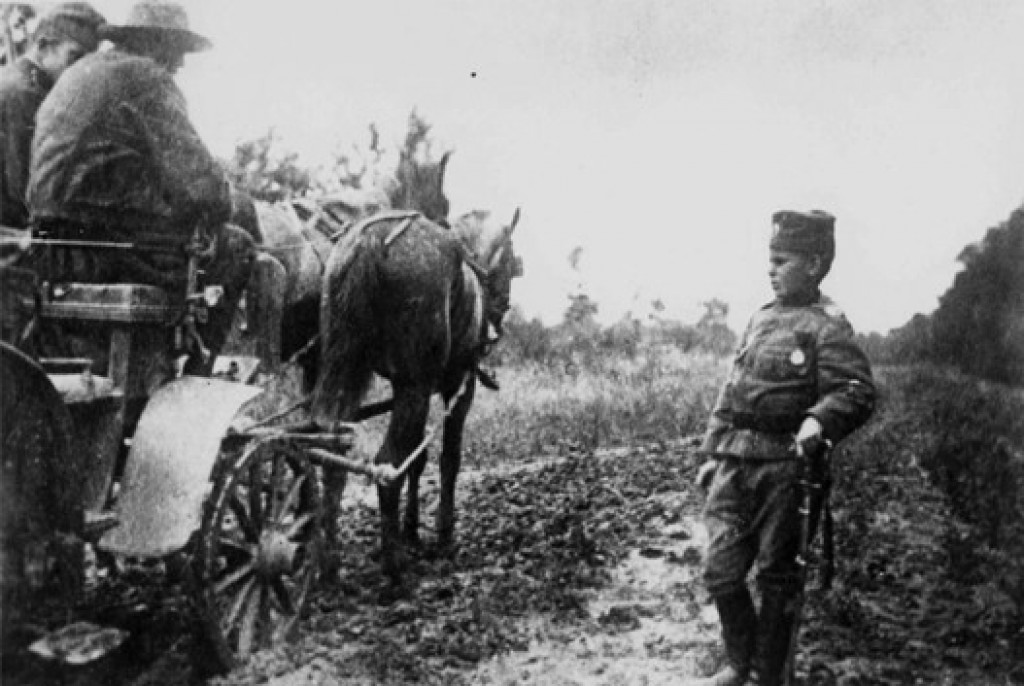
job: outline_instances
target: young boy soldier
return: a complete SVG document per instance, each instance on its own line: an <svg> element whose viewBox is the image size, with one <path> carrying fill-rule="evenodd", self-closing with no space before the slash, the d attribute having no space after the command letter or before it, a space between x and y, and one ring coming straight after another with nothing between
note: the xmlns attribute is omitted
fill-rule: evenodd
<svg viewBox="0 0 1024 686"><path fill-rule="evenodd" d="M868 361L853 339L854 333L840 309L818 289L834 258L834 217L823 212L780 211L773 215L773 232L770 240L769 277L776 298L753 315L742 338L731 371L711 415L701 451L712 459L701 468L698 481L708 492L704 515L709 537L703 577L720 615L727 662L715 676L690 682L694 686L739 686L748 682L771 686L781 683L799 592L800 486L801 456L818 454L827 442L836 443L863 424L873 412L875 390ZM745 578L756 560L761 604L756 611Z"/></svg>

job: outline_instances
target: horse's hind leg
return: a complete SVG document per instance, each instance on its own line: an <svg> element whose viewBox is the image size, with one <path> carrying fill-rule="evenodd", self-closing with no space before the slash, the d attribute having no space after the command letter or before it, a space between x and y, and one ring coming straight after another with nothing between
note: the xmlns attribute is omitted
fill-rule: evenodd
<svg viewBox="0 0 1024 686"><path fill-rule="evenodd" d="M415 546L420 544L419 529L419 502L418 491L419 481L427 463L428 457L428 451L424 450L421 454L413 463L407 472L408 484L406 492L406 506L403 524L403 537L405 542Z"/></svg>
<svg viewBox="0 0 1024 686"><path fill-rule="evenodd" d="M440 498L436 524L439 548L449 548L453 542L455 518L454 502L456 482L461 463L462 436L466 418L474 397L475 389L475 377L471 376L466 380L466 390L459 396L444 423L443 445L440 460Z"/></svg>
<svg viewBox="0 0 1024 686"><path fill-rule="evenodd" d="M422 441L429 408L430 389L411 387L399 387L395 385L393 389L394 403L386 438L376 460L376 464L389 464L398 467ZM383 571L394 580L399 581L403 558L401 547L399 520L399 502L403 478L388 486L377 486L381 520L381 555ZM415 490L426 456L421 456L410 469L410 488L408 495L410 502L418 499L418 494Z"/></svg>
<svg viewBox="0 0 1024 686"><path fill-rule="evenodd" d="M333 577L340 567L341 558L339 549L340 533L341 502L347 482L348 470L329 464L323 464L323 526L328 552L325 557L322 569L326 577ZM354 416L362 395L361 389L346 388L340 394L337 404L341 409L336 410L338 417L344 420Z"/></svg>

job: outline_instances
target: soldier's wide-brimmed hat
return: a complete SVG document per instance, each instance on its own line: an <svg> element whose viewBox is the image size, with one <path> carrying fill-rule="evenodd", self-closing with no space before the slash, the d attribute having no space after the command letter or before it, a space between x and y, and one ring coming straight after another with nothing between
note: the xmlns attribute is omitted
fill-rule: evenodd
<svg viewBox="0 0 1024 686"><path fill-rule="evenodd" d="M89 4L84 2L68 2L55 5L40 17L34 35L37 39L41 37L74 41L87 51L95 51L99 44L101 27L105 26L105 18Z"/></svg>
<svg viewBox="0 0 1024 686"><path fill-rule="evenodd" d="M152 41L161 41L171 44L182 52L196 52L209 49L213 45L210 40L190 30L188 17L184 6L178 3L159 0L141 0L132 7L126 21L121 25L106 25L101 32L102 37L115 42L137 40L145 42Z"/></svg>
<svg viewBox="0 0 1024 686"><path fill-rule="evenodd" d="M818 210L803 212L788 210L781 210L772 215L773 228L769 245L770 249L789 252L809 253L823 256L830 260L835 252L835 240L834 235L835 217L825 212Z"/></svg>

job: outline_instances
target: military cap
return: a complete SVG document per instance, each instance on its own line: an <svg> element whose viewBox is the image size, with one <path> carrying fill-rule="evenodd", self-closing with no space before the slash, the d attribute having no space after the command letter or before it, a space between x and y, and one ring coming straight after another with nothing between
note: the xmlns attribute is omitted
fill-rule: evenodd
<svg viewBox="0 0 1024 686"><path fill-rule="evenodd" d="M772 215L773 228L769 246L774 250L815 254L823 256L830 261L835 254L835 244L834 233L835 217L825 212L818 210L803 212L788 210L781 210Z"/></svg>
<svg viewBox="0 0 1024 686"><path fill-rule="evenodd" d="M34 39L49 38L74 41L87 51L96 51L100 41L100 29L106 22L105 18L89 4L84 2L67 2L58 4L45 13L40 18L34 34Z"/></svg>

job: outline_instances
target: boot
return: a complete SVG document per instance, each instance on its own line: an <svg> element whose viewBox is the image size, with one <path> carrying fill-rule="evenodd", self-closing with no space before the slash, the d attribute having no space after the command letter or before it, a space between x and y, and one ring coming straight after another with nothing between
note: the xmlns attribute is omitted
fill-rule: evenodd
<svg viewBox="0 0 1024 686"><path fill-rule="evenodd" d="M795 622L795 594L791 592L783 592L778 589L762 589L762 602L757 622L758 626L753 668L754 672L754 682L759 686L781 686L785 678L785 670L791 635Z"/></svg>
<svg viewBox="0 0 1024 686"><path fill-rule="evenodd" d="M687 686L743 686L746 682L750 667L752 652L754 647L757 627L757 616L748 590L744 587L731 593L715 596L715 600L721 622L723 639L726 652L727 664L712 676L686 682Z"/></svg>
<svg viewBox="0 0 1024 686"><path fill-rule="evenodd" d="M730 664L727 664L712 676L685 681L683 686L742 686L747 683L746 676L735 668Z"/></svg>

